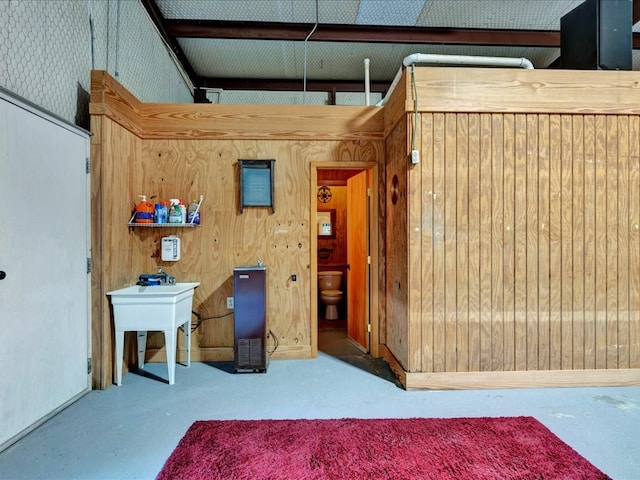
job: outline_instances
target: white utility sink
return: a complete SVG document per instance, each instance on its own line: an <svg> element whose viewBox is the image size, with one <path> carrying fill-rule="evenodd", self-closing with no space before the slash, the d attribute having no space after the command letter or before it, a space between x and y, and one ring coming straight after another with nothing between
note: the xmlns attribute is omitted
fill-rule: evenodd
<svg viewBox="0 0 640 480"><path fill-rule="evenodd" d="M199 281L152 286L132 286L108 292L113 306L115 329L116 357L118 363L123 360L124 331L137 331L138 355L138 368L143 369L144 365L146 346L147 331L164 331L165 339L169 385L174 384L175 374L177 335L177 330L180 325L184 325L184 329L186 352L186 366L190 366L190 343L192 302L195 288L199 285ZM119 364L116 373L117 385L121 385L122 379L122 369Z"/></svg>

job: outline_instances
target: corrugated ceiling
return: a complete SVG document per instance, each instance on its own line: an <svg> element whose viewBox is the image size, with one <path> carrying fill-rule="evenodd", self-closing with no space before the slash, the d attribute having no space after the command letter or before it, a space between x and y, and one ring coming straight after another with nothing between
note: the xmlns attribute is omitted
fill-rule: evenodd
<svg viewBox="0 0 640 480"><path fill-rule="evenodd" d="M558 66L561 18L584 0L222 0L141 0L196 86L206 88L281 90L299 90L304 81L305 89L328 91L362 91L364 74L363 60L369 57L372 91L385 91L400 67L403 58L412 53L423 53L523 57L530 59L537 69ZM633 70L640 69L640 52L633 51ZM640 11L640 0L633 0L634 16ZM640 38L634 33L634 40L640 47ZM640 26L634 25L633 32L640 31Z"/></svg>

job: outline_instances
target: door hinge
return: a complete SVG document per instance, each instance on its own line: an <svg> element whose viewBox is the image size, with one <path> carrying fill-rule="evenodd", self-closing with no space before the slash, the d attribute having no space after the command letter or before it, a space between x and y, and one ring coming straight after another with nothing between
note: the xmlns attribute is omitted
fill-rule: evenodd
<svg viewBox="0 0 640 480"><path fill-rule="evenodd" d="M368 323L367 326L367 332L370 333L371 333L371 323Z"/></svg>
<svg viewBox="0 0 640 480"><path fill-rule="evenodd" d="M91 374L92 372L92 362L91 358L88 358L87 361L87 374Z"/></svg>
<svg viewBox="0 0 640 480"><path fill-rule="evenodd" d="M87 174L89 174L91 170L91 165L89 157L86 157L86 161L85 170Z"/></svg>
<svg viewBox="0 0 640 480"><path fill-rule="evenodd" d="M371 197L371 190L368 186L367 189L367 197Z"/></svg>
<svg viewBox="0 0 640 480"><path fill-rule="evenodd" d="M367 256L367 264L370 265L371 263L371 256Z"/></svg>
<svg viewBox="0 0 640 480"><path fill-rule="evenodd" d="M86 272L87 274L91 273L91 269L92 265L91 262L91 258L89 257L87 257L86 262Z"/></svg>

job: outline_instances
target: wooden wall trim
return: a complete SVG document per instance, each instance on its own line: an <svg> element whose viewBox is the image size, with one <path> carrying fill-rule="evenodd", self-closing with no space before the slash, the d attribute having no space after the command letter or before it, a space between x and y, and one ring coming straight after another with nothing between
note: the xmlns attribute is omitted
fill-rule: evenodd
<svg viewBox="0 0 640 480"><path fill-rule="evenodd" d="M407 76L403 74L393 89L387 94L384 109L385 113L384 118L385 123L384 128L385 138L387 138L393 131L398 123L406 118L406 114L407 108L413 109L413 105L408 107L407 94L406 90L409 85L406 80Z"/></svg>
<svg viewBox="0 0 640 480"><path fill-rule="evenodd" d="M144 110L145 138L153 138L243 139L296 140L347 140L370 139L382 140L384 126L383 109L379 107L282 105L174 104L146 104Z"/></svg>
<svg viewBox="0 0 640 480"><path fill-rule="evenodd" d="M142 125L141 112L144 105L140 101L110 75L106 71L96 70L91 71L91 86L89 111L90 115L105 115L139 137L143 136L144 132Z"/></svg>
<svg viewBox="0 0 640 480"><path fill-rule="evenodd" d="M477 372L421 373L407 373L404 387L408 390L418 389L422 390L427 389L441 390L446 389L492 389L515 388L536 388L626 386L635 386L640 385L640 369L632 369L628 370L577 370L525 371Z"/></svg>
<svg viewBox="0 0 640 480"><path fill-rule="evenodd" d="M139 101L105 71L92 71L90 114L107 116L142 139L222 139L227 140L242 139L297 140L384 140L384 111L383 107L367 106L269 105L211 104L184 104L144 103Z"/></svg>
<svg viewBox="0 0 640 480"><path fill-rule="evenodd" d="M438 112L563 113L640 114L640 72L630 71L537 70L463 67L416 67L415 72L418 95L418 111ZM405 111L412 112L414 108L414 91L411 81L410 71L405 69L401 82L406 92Z"/></svg>
<svg viewBox="0 0 640 480"><path fill-rule="evenodd" d="M379 351L404 388L408 390L423 390L427 389L438 390L525 388L589 387L594 386L633 386L640 385L640 369L601 370L597 369L575 370L502 371L482 372L445 372L439 373L407 372L385 345L379 345Z"/></svg>

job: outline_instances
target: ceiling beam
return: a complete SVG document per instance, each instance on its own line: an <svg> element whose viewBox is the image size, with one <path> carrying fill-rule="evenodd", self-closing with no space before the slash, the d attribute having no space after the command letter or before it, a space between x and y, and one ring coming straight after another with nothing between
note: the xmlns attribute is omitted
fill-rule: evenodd
<svg viewBox="0 0 640 480"><path fill-rule="evenodd" d="M502 30L411 27L323 24L319 24L313 34L309 37L309 41L339 42L424 44L437 43L468 45L487 45L549 47L558 47L560 43L560 32L540 30ZM167 32L171 37L259 40L274 40L303 41L312 30L315 24L266 22L222 21L209 20L167 19L164 24Z"/></svg>
<svg viewBox="0 0 640 480"><path fill-rule="evenodd" d="M164 40L168 46L169 46L194 86L197 86L198 82L198 78L193 68L184 52L176 39L168 33L165 27L166 20L163 16L155 0L141 0L142 4Z"/></svg>
<svg viewBox="0 0 640 480"><path fill-rule="evenodd" d="M201 78L200 87L207 89L242 90L288 91L303 91L304 87L303 80L263 79L231 78ZM364 82L360 81L328 80L307 80L306 87L306 91L316 91L329 92L333 91L346 92L364 92ZM390 82L371 81L370 86L370 91L385 94L390 86Z"/></svg>

